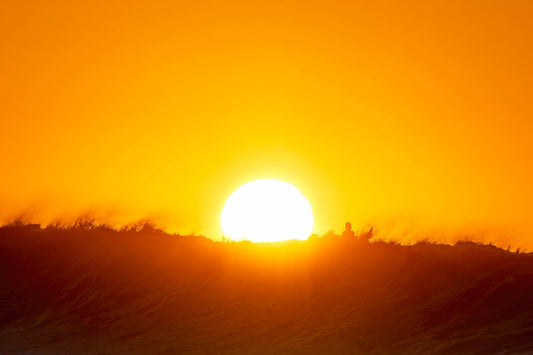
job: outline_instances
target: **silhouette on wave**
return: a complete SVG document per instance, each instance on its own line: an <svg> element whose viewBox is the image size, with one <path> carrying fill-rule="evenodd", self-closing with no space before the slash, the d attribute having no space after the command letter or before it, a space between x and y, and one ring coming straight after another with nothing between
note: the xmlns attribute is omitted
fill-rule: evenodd
<svg viewBox="0 0 533 355"><path fill-rule="evenodd" d="M264 243L219 243L202 237L169 235L144 223L122 231L83 222L66 229L19 224L0 227L0 353L113 353L117 352L156 353L395 353L527 353L533 350L533 254L508 252L490 245L462 242L453 246L424 243L408 246L378 241L364 242L332 234L302 242Z"/></svg>

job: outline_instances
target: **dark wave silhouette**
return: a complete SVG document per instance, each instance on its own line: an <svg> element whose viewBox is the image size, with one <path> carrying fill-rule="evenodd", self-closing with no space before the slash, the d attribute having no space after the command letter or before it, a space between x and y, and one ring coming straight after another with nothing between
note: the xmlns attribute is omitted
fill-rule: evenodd
<svg viewBox="0 0 533 355"><path fill-rule="evenodd" d="M203 237L168 235L145 224L119 231L87 223L64 229L15 224L0 228L0 352L53 353L273 353L464 353L533 352L533 255L507 251L488 245L464 242L452 246L421 243L411 246L380 242L367 243L332 235L307 241L266 244L214 242Z"/></svg>

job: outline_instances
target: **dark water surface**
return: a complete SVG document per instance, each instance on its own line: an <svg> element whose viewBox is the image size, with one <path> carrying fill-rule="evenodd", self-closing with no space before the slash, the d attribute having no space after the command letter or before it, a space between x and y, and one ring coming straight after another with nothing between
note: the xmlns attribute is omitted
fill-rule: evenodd
<svg viewBox="0 0 533 355"><path fill-rule="evenodd" d="M511 253L491 246L463 243L452 247L423 244L409 247L383 243L367 244L333 237L304 242L258 245L247 243L215 243L204 238L171 236L156 231L118 232L104 228L41 229L34 226L0 227L0 353L263 353L359 353L364 354L533 353L533 255Z"/></svg>

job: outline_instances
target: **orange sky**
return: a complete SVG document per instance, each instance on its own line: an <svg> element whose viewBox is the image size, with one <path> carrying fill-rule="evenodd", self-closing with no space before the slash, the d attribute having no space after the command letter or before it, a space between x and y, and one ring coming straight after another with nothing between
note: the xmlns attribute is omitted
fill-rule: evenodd
<svg viewBox="0 0 533 355"><path fill-rule="evenodd" d="M348 2L322 1L228 1L220 2L130 1L7 1L0 2L0 148L2 163L0 178L0 219L7 220L29 208L33 220L44 222L90 212L120 222L142 217L160 217L171 231L202 233L214 238L221 236L219 217L226 197L243 183L260 178L278 178L296 185L313 206L316 234L341 228L350 219L356 229L372 224L405 240L433 232L443 240L455 234L486 232L503 242L533 248L532 168L533 140L533 1L405 1Z"/></svg>

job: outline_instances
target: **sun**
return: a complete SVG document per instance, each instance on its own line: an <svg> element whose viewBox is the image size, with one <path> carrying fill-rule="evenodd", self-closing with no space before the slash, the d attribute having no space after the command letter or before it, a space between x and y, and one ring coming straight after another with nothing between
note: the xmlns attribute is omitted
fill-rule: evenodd
<svg viewBox="0 0 533 355"><path fill-rule="evenodd" d="M279 180L271 179L263 179L246 183L233 192L226 201L221 216L222 229L225 235L235 240L249 240L253 242L273 242L294 239L305 240L310 235L314 221L311 206L307 199L303 196L297 188L290 184Z"/></svg>

